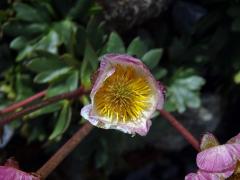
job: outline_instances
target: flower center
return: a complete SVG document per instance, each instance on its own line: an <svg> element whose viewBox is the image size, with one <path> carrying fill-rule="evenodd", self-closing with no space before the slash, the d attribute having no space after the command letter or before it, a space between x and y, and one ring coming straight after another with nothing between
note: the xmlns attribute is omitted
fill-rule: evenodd
<svg viewBox="0 0 240 180"><path fill-rule="evenodd" d="M151 107L151 101L153 98L153 90L151 86L148 81L148 77L144 76L144 74L137 69L130 65L123 65L115 64L115 72L109 77L105 80L101 88L97 92L94 97L95 107L96 112L101 116L108 118L111 122L114 121L125 123L130 121L133 122L145 115L144 112L148 111Z"/></svg>

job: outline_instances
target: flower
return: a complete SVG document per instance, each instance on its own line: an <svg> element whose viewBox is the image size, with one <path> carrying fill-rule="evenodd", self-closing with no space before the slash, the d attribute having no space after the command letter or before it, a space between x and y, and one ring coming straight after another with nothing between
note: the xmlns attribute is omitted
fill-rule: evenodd
<svg viewBox="0 0 240 180"><path fill-rule="evenodd" d="M151 121L150 119L155 110L162 108L164 101L164 89L162 85L155 80L153 76L144 64L140 60L128 55L120 54L108 54L100 58L100 66L97 72L98 72L96 80L94 83L90 96L92 103L82 108L81 115L92 124L101 128L108 129L117 129L126 133L133 134L137 133L140 135L146 135L151 125Z"/></svg>
<svg viewBox="0 0 240 180"><path fill-rule="evenodd" d="M188 174L185 178L185 180L219 180L226 179L231 180L240 179L240 133L236 136L230 139L226 144L220 145L219 144L216 138L212 134L208 133L203 136L200 147L201 151L202 152L198 153L196 161L197 161L197 165L199 169L197 173L192 173Z"/></svg>
<svg viewBox="0 0 240 180"><path fill-rule="evenodd" d="M0 179L3 180L34 180L40 180L40 178L31 174L25 172L18 169L18 163L12 159L8 159L4 166L0 166Z"/></svg>

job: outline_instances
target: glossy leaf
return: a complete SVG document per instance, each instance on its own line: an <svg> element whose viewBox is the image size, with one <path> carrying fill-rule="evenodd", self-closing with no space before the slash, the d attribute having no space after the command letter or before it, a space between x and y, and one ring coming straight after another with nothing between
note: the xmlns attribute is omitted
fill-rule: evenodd
<svg viewBox="0 0 240 180"><path fill-rule="evenodd" d="M34 23L30 24L22 23L18 21L15 19L12 20L8 22L3 25L3 29L6 34L13 36L27 36L39 35L39 34L44 32L47 28L47 25L45 24ZM24 32L23 30L24 28Z"/></svg>
<svg viewBox="0 0 240 180"><path fill-rule="evenodd" d="M14 8L17 14L16 17L21 20L25 21L34 22L44 22L45 19L42 17L40 13L36 9L29 5L24 3L19 3L19 2L14 4Z"/></svg>
<svg viewBox="0 0 240 180"><path fill-rule="evenodd" d="M54 70L45 71L41 73L40 73L34 78L34 82L39 83L45 83L54 81L56 79L61 77L61 76L66 74L71 71L72 68L70 67L65 67L60 69Z"/></svg>
<svg viewBox="0 0 240 180"><path fill-rule="evenodd" d="M66 64L59 60L59 59L42 57L38 57L34 58L25 65L31 70L35 72L39 72L39 73L41 72L55 70L62 68L63 68L67 65Z"/></svg>
<svg viewBox="0 0 240 180"><path fill-rule="evenodd" d="M239 72L235 74L234 79L235 83L239 84L240 82L240 70Z"/></svg>
<svg viewBox="0 0 240 180"><path fill-rule="evenodd" d="M61 109L61 105L59 101L58 103L55 103L42 108L31 113L24 116L24 119L32 119L37 117L43 115L56 112L57 111Z"/></svg>
<svg viewBox="0 0 240 180"><path fill-rule="evenodd" d="M145 54L144 55L142 58L142 61L151 69L152 69L157 66L162 56L163 50L161 49L153 49L149 51Z"/></svg>
<svg viewBox="0 0 240 180"><path fill-rule="evenodd" d="M13 40L10 44L10 47L17 50L23 49L24 47L27 43L26 37L25 39L23 36L19 36Z"/></svg>
<svg viewBox="0 0 240 180"><path fill-rule="evenodd" d="M91 74L96 70L98 61L97 60L97 55L90 44L88 43L87 43L84 54L84 58L81 67L81 83L86 87L90 87L91 83Z"/></svg>
<svg viewBox="0 0 240 180"><path fill-rule="evenodd" d="M47 93L47 97L55 96L56 95L63 93L69 92L74 90L77 89L78 85L79 78L79 74L78 71L73 71L67 75L66 78L62 79L62 81L56 83L51 85L48 89Z"/></svg>
<svg viewBox="0 0 240 180"><path fill-rule="evenodd" d="M143 41L138 37L136 38L130 43L128 47L127 52L130 55L135 55L139 58L141 58L147 51L147 47Z"/></svg>
<svg viewBox="0 0 240 180"><path fill-rule="evenodd" d="M49 137L49 140L53 140L62 135L68 128L70 124L71 120L72 112L70 104L70 102L66 100L63 102L63 106L58 118L58 120L55 126L53 131Z"/></svg>
<svg viewBox="0 0 240 180"><path fill-rule="evenodd" d="M121 38L116 32L112 32L109 37L108 41L106 45L106 52L109 53L125 53L125 47L123 42Z"/></svg>

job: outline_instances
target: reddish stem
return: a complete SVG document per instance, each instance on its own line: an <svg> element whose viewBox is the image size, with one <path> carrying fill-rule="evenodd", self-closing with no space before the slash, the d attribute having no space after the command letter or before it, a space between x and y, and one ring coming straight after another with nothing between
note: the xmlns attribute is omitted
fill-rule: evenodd
<svg viewBox="0 0 240 180"><path fill-rule="evenodd" d="M178 131L197 151L200 151L199 144L198 140L179 122L175 117L168 112L164 110L159 110L162 116Z"/></svg>
<svg viewBox="0 0 240 180"><path fill-rule="evenodd" d="M87 92L81 87L76 90L71 92L66 93L54 96L42 101L42 102L39 103L32 106L26 108L21 111L14 113L5 117L0 120L0 127L4 126L5 124L9 123L14 120L32 112L36 110L51 104L61 100L64 99L70 99L81 95Z"/></svg>
<svg viewBox="0 0 240 180"><path fill-rule="evenodd" d="M39 176L40 174L41 179L45 179L52 171L54 171L57 166L73 151L76 147L89 133L92 130L93 126L88 122L87 122L68 140L48 161L36 172Z"/></svg>
<svg viewBox="0 0 240 180"><path fill-rule="evenodd" d="M40 98L46 94L46 90L42 91L24 100L11 105L2 110L0 110L0 114L8 113L14 111L19 108L26 105L31 102L35 100Z"/></svg>

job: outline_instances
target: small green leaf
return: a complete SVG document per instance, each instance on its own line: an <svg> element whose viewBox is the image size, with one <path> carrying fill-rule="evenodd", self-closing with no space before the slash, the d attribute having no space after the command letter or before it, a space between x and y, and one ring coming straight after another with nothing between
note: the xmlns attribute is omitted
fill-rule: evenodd
<svg viewBox="0 0 240 180"><path fill-rule="evenodd" d="M95 51L93 49L91 45L90 45L88 41L85 49L84 56L84 58L81 67L81 82L84 86L85 87L90 87L91 83L91 79L90 78L92 73L96 70L98 62L97 59L97 55Z"/></svg>
<svg viewBox="0 0 240 180"><path fill-rule="evenodd" d="M55 81L53 80L57 79L71 71L73 69L70 67L65 67L60 69L54 70L45 71L41 73L40 73L34 78L34 82L39 83L45 83Z"/></svg>
<svg viewBox="0 0 240 180"><path fill-rule="evenodd" d="M35 58L34 58L25 65L30 69L35 72L39 72L39 73L41 72L55 70L62 68L63 68L67 65L58 59L54 58L50 59L52 58L41 57L37 57Z"/></svg>
<svg viewBox="0 0 240 180"><path fill-rule="evenodd" d="M132 41L128 47L127 52L130 55L135 55L139 58L141 58L147 51L147 47L142 40L138 37L136 38Z"/></svg>
<svg viewBox="0 0 240 180"><path fill-rule="evenodd" d="M79 67L80 66L80 62L75 58L73 54L67 53L63 54L60 58L60 60L61 60L67 64L69 66L75 67Z"/></svg>
<svg viewBox="0 0 240 180"><path fill-rule="evenodd" d="M58 47L60 44L61 43L58 35L55 31L51 30L46 35L42 36L40 40L36 42L35 43L36 39L31 43L26 44L25 48L21 50L16 59L16 61L20 61L27 57L30 58L35 53L33 52L37 50L48 51L49 53L53 53L56 54L58 50Z"/></svg>
<svg viewBox="0 0 240 180"><path fill-rule="evenodd" d="M153 71L154 76L156 79L160 79L167 75L167 70L164 68L159 68L161 69L157 69Z"/></svg>
<svg viewBox="0 0 240 180"><path fill-rule="evenodd" d="M104 23L99 23L95 17L93 16L89 21L86 28L87 38L88 36L89 41L94 49L95 50L96 50L100 49L103 45L104 35L104 31L103 29Z"/></svg>
<svg viewBox="0 0 240 180"><path fill-rule="evenodd" d="M49 137L49 140L53 140L62 135L68 128L70 124L71 120L72 112L70 104L70 102L66 100L63 102L63 106L61 112L60 112L58 120L55 126L53 131Z"/></svg>
<svg viewBox="0 0 240 180"><path fill-rule="evenodd" d="M116 32L112 32L109 37L108 41L106 45L106 49L107 53L125 53L125 49L124 44L121 38Z"/></svg>
<svg viewBox="0 0 240 180"><path fill-rule="evenodd" d="M176 80L176 84L179 84L177 85L182 86L188 88L190 90L198 90L201 86L205 84L205 80L202 78L198 76L194 75L187 78L181 79L180 78L177 82Z"/></svg>
<svg viewBox="0 0 240 180"><path fill-rule="evenodd" d="M89 13L87 13L90 8L91 8L93 0L78 0L80 1L76 1L76 2L72 7L69 12L67 16L71 19L77 19L75 18L79 19L79 17L84 17L84 16Z"/></svg>
<svg viewBox="0 0 240 180"><path fill-rule="evenodd" d="M77 26L76 39L75 52L79 58L80 57L83 56L85 50L85 46L87 38L87 34L83 26Z"/></svg>
<svg viewBox="0 0 240 180"><path fill-rule="evenodd" d="M181 113L185 111L187 107L192 108L199 108L201 103L200 100L199 92L202 86L204 85L205 81L202 77L193 74L193 73L191 69L187 69L185 70L181 69L175 73L173 77L174 77L173 81L172 82L168 88L167 95L167 100L165 104L165 109L169 111L173 111L177 110L180 114Z"/></svg>
<svg viewBox="0 0 240 180"><path fill-rule="evenodd" d="M59 101L58 103L52 104L42 108L29 114L24 116L24 119L32 119L38 117L38 116L46 114L55 112L61 109L61 105Z"/></svg>
<svg viewBox="0 0 240 180"><path fill-rule="evenodd" d="M240 70L236 75L235 73L234 79L235 83L239 84L240 82Z"/></svg>
<svg viewBox="0 0 240 180"><path fill-rule="evenodd" d="M72 47L72 43L74 39L72 38L74 38L74 34L76 31L76 26L72 21L68 20L64 20L53 24L53 29L57 32L60 39L65 45L67 48Z"/></svg>
<svg viewBox="0 0 240 180"><path fill-rule="evenodd" d="M45 19L40 15L38 11L31 6L23 3L15 3L14 6L13 6L16 12L16 17L21 20L25 21L34 22L44 22Z"/></svg>
<svg viewBox="0 0 240 180"><path fill-rule="evenodd" d="M37 50L45 50L52 53L57 53L58 47L61 43L60 37L59 36L57 32L53 30L52 30L50 31L49 32L49 33L42 37L39 42L34 45L34 49Z"/></svg>
<svg viewBox="0 0 240 180"><path fill-rule="evenodd" d="M78 71L72 71L67 77L59 82L58 82L55 84L51 85L48 89L47 93L47 97L50 97L60 94L72 91L76 89L77 89L78 85L79 78L79 74Z"/></svg>
<svg viewBox="0 0 240 180"><path fill-rule="evenodd" d="M163 50L161 49L153 49L149 51L145 54L144 55L142 58L142 60L150 69L154 69L152 68L156 67L160 60L162 56Z"/></svg>
<svg viewBox="0 0 240 180"><path fill-rule="evenodd" d="M15 86L16 93L17 97L16 96L15 101L19 101L24 99L32 95L33 93L32 86L31 88L32 83L31 85L31 80L32 80L29 75L18 73L17 72L15 79L16 79Z"/></svg>
<svg viewBox="0 0 240 180"><path fill-rule="evenodd" d="M10 48L12 48L18 50L22 49L26 46L27 42L26 38L22 37L24 36L20 36L16 38L10 43Z"/></svg>
<svg viewBox="0 0 240 180"><path fill-rule="evenodd" d="M13 36L31 36L39 34L45 31L47 27L47 25L45 24L39 24L35 23L29 24L25 24L20 22L15 19L12 20L4 24L3 27L4 33Z"/></svg>

